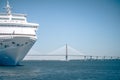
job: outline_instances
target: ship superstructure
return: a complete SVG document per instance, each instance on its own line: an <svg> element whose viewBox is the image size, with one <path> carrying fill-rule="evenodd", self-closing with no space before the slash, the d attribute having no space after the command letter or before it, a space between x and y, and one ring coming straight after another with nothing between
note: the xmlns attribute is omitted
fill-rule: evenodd
<svg viewBox="0 0 120 80"><path fill-rule="evenodd" d="M19 64L20 61L23 60L23 59L33 45L36 41L37 40L36 33L37 28L39 25L40 24L33 23L29 23L28 24L27 19L25 14L19 14L13 13L11 12L11 8L8 1L7 0L7 4L5 10L6 8L6 13L0 13L0 65L15 65Z"/></svg>

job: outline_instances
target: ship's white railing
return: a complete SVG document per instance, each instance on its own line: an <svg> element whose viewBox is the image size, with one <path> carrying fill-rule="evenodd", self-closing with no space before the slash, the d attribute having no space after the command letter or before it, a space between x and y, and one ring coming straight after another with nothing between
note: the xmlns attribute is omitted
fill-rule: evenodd
<svg viewBox="0 0 120 80"><path fill-rule="evenodd" d="M12 38L14 36L37 36L34 34L18 34L14 33L16 34L12 33L2 34L0 32L0 38L6 38L4 39Z"/></svg>
<svg viewBox="0 0 120 80"><path fill-rule="evenodd" d="M0 23L9 23L7 22L12 23L22 23L20 24L24 23L22 24L26 23L26 21L20 20L0 20Z"/></svg>
<svg viewBox="0 0 120 80"><path fill-rule="evenodd" d="M23 14L13 13L9 15L7 13L0 13L0 16L10 16L10 15L20 17L26 17L27 15L28 14Z"/></svg>

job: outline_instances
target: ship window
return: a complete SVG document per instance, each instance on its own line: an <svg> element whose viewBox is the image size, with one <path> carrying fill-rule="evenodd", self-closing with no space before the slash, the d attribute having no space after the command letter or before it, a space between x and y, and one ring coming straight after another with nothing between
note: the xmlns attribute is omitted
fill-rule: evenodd
<svg viewBox="0 0 120 80"><path fill-rule="evenodd" d="M1 28L2 26L7 27L27 27L38 28L34 26L25 25L27 26L19 25L12 25L0 24Z"/></svg>
<svg viewBox="0 0 120 80"><path fill-rule="evenodd" d="M20 46L18 43L17 46Z"/></svg>
<svg viewBox="0 0 120 80"><path fill-rule="evenodd" d="M12 20L23 20L24 21L26 19L18 18L12 18Z"/></svg>
<svg viewBox="0 0 120 80"><path fill-rule="evenodd" d="M8 45L3 46L6 48L10 46Z"/></svg>
<svg viewBox="0 0 120 80"><path fill-rule="evenodd" d="M25 44L28 44L28 42L25 42Z"/></svg>
<svg viewBox="0 0 120 80"><path fill-rule="evenodd" d="M0 20L9 20L9 18L0 18Z"/></svg>
<svg viewBox="0 0 120 80"><path fill-rule="evenodd" d="M15 42L12 42L12 44L15 44Z"/></svg>

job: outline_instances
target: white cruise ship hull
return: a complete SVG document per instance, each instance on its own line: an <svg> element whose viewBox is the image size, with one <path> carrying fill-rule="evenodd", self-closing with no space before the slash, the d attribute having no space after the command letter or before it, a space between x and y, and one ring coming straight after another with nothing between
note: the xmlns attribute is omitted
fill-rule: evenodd
<svg viewBox="0 0 120 80"><path fill-rule="evenodd" d="M23 59L28 52L35 42L36 41L36 37L27 37L23 36L25 37L21 36L15 36L17 37L12 37L6 38L8 37L0 39L0 65L18 65L19 64L22 59L23 61Z"/></svg>

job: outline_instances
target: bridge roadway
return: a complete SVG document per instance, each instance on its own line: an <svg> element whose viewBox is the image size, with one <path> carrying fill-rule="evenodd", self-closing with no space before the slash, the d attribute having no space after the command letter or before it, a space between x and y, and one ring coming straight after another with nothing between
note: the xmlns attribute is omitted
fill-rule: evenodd
<svg viewBox="0 0 120 80"><path fill-rule="evenodd" d="M55 57L56 56L56 57L59 56L64 56L62 57L66 56L64 57L67 58L66 60L70 57L81 57L78 59L120 59L120 56L97 56L87 55L27 55L30 56L38 57L41 56L49 56L47 57L51 56Z"/></svg>

